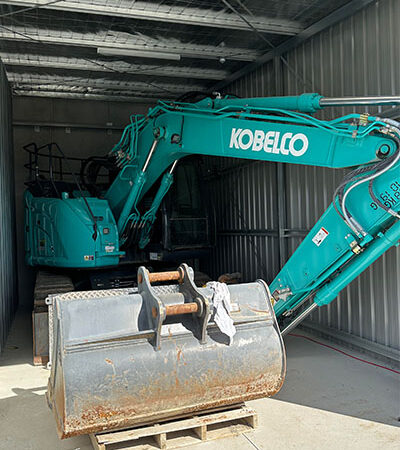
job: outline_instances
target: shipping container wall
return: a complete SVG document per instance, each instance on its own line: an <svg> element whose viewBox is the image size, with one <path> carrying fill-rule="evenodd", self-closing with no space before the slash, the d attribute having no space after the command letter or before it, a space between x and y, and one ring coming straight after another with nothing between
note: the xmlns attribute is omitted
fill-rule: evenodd
<svg viewBox="0 0 400 450"><path fill-rule="evenodd" d="M210 258L201 268L214 279L225 273L233 273L240 272L242 281L250 281L259 278L272 279L279 269L279 245L278 230L279 226L277 213L278 207L276 192L278 164L268 163L257 163L240 160L236 160L234 164L223 160L213 160L214 165L212 169L213 176L209 182L209 188L214 199L217 235L216 240L216 246L213 250Z"/></svg>
<svg viewBox="0 0 400 450"><path fill-rule="evenodd" d="M15 243L15 217L14 176L13 151L12 138L12 125L11 94L4 69L0 60L0 353L3 349L17 304L16 256Z"/></svg>
<svg viewBox="0 0 400 450"><path fill-rule="evenodd" d="M317 35L285 56L293 71L284 70L284 95L291 95L306 91L318 92L328 97L375 95L400 95L400 31L396 19L400 14L400 2L396 0L383 0L374 3L357 14ZM310 320L322 324L395 349L400 349L399 322L400 280L400 248L396 247L388 252L341 293L337 300L313 313ZM333 191L343 177L343 171L287 166L286 170L288 215L289 227L310 228L331 201ZM360 107L326 109L320 116L327 119L355 111L361 111ZM373 114L384 113L389 107L364 109ZM299 243L299 239L289 239L289 251L293 252Z"/></svg>
<svg viewBox="0 0 400 450"><path fill-rule="evenodd" d="M400 30L395 19L400 16L400 2L396 0L385 0L376 2L348 19L331 27L317 35L284 56L290 68L281 62L269 63L232 84L226 90L241 96L280 95L295 95L304 92L318 92L325 96L374 95L400 95ZM229 270L237 270L243 273L245 282L261 276L270 282L278 269L283 247L287 252L286 257L290 256L301 241L301 234L310 229L331 201L333 191L343 177L343 171L293 165L285 165L285 188L272 181L271 191L265 192L266 179L271 180L271 165L258 163L242 171L228 175L237 182L237 188L222 176L215 187L218 211L227 211L235 217L234 206L228 204L235 198L242 199L240 215L242 223L248 224L248 228L263 227L265 232L273 230L277 223L265 219L265 210L280 217L287 237L282 237L281 253L277 252L279 245L274 238L258 238L257 250L251 245L252 234L236 233L247 227L236 223L229 236L223 235L219 239L211 275L215 276ZM393 248L342 292L337 300L312 314L311 320L315 323L348 333L391 348L399 349L400 248ZM331 108L318 115L326 120L353 111L365 111L365 107L350 108ZM233 219L224 217L218 221L219 232ZM387 107L366 109L372 113L383 112ZM276 199L283 196L284 200L278 208ZM263 207L259 206L261 197L266 201Z"/></svg>

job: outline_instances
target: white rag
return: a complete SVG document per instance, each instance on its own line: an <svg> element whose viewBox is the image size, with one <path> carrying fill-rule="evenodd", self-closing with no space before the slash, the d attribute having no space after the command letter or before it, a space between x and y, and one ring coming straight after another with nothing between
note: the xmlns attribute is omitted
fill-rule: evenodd
<svg viewBox="0 0 400 450"><path fill-rule="evenodd" d="M212 290L213 290L213 308L214 306L213 314L214 314L213 318L219 329L223 333L229 337L229 345L231 345L236 331L233 320L230 315L232 309L229 289L225 283L215 282L207 282L206 286Z"/></svg>

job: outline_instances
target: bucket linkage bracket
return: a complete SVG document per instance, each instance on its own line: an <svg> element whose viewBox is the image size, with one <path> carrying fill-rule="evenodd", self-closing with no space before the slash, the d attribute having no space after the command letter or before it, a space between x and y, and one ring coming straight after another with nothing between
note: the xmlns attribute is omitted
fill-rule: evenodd
<svg viewBox="0 0 400 450"><path fill-rule="evenodd" d="M161 346L161 331L163 323L168 316L178 316L183 325L192 331L195 337L203 344L206 342L206 333L207 325L210 319L212 309L208 297L201 292L194 283L192 270L185 264L181 264L177 271L153 273L149 273L147 269L143 266L138 269L138 293L143 297L143 309L153 332L150 342L156 350L160 350ZM178 281L178 292L171 294L157 294L150 283L162 281Z"/></svg>

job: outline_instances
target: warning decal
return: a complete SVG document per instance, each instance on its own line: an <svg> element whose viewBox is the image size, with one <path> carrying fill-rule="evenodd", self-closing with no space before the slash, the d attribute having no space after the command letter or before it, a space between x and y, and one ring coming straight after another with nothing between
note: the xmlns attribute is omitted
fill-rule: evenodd
<svg viewBox="0 0 400 450"><path fill-rule="evenodd" d="M313 238L312 240L316 246L317 245L319 247L329 234L329 233L325 228L321 227L321 228Z"/></svg>

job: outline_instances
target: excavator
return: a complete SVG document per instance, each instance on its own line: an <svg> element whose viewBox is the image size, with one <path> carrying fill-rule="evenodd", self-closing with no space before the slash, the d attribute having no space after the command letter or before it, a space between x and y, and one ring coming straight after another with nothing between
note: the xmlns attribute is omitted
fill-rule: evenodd
<svg viewBox="0 0 400 450"><path fill-rule="evenodd" d="M60 438L126 427L276 394L283 384L286 364L282 337L296 326L316 308L330 304L346 286L390 248L400 243L400 123L392 119L363 113L353 113L330 120L317 119L313 114L330 106L400 105L400 97L362 97L328 98L316 93L308 93L297 96L260 98L240 98L218 94L207 96L194 103L179 101L161 101L144 116L134 115L111 154L119 171L110 187L96 198L81 192L61 192L58 198L42 198L26 193L26 239L28 264L64 268L105 267L118 266L128 243L142 249L148 245L160 206L174 180L174 173L182 158L200 155L349 169L333 195L331 204L269 285L264 281L228 285L212 282L202 287L195 286L192 268L183 263L173 272L151 272L142 265L137 271L137 287L133 288L49 295L51 371L47 398L55 415Z"/></svg>

